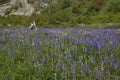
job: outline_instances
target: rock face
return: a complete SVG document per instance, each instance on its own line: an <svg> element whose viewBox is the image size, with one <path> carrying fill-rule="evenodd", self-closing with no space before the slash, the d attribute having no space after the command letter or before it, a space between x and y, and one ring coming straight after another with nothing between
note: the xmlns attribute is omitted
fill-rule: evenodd
<svg viewBox="0 0 120 80"><path fill-rule="evenodd" d="M27 15L31 15L34 11L35 9L31 6L33 5L28 4L28 1L26 0L11 0L11 5L14 5L14 7L16 3L20 4L22 6L18 6L21 8L19 8L15 11L14 9L11 14L20 15L24 15L22 14Z"/></svg>
<svg viewBox="0 0 120 80"><path fill-rule="evenodd" d="M28 15L28 16L35 12L36 12L36 13L39 12L40 14L40 9L37 10L37 12L36 11L36 7L40 7L38 6L45 7L49 5L49 4L58 1L56 0L8 0L10 1L4 4L0 4L0 15L3 16L14 14L15 15Z"/></svg>
<svg viewBox="0 0 120 80"><path fill-rule="evenodd" d="M10 16L11 14L18 15L31 15L34 11L35 10L32 5L28 4L28 1L26 0L10 0L10 2L2 5L0 7L0 15L4 16L9 14Z"/></svg>

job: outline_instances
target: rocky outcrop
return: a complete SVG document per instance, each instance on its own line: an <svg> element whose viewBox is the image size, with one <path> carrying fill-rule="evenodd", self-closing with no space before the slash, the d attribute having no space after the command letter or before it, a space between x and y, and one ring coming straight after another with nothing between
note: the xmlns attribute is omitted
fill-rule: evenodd
<svg viewBox="0 0 120 80"><path fill-rule="evenodd" d="M41 6L41 7L45 7L49 5L51 3L53 3L57 1L58 0L10 0L10 1L4 4L0 5L0 15L3 16L14 14L15 15L28 15L28 16L32 14L33 13L40 13L41 9L36 9Z"/></svg>
<svg viewBox="0 0 120 80"><path fill-rule="evenodd" d="M26 0L10 0L10 2L3 5L1 5L0 10L0 15L4 16L9 14L10 16L11 14L18 15L31 15L34 11L35 9L31 6L33 5L28 4L28 1Z"/></svg>

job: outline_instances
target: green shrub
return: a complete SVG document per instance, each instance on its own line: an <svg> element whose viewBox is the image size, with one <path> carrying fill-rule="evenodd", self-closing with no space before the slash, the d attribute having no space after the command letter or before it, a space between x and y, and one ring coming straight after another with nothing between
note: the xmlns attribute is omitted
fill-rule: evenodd
<svg viewBox="0 0 120 80"><path fill-rule="evenodd" d="M80 25L82 23L89 24L91 22L90 17L90 16L79 15L77 18L77 21Z"/></svg>
<svg viewBox="0 0 120 80"><path fill-rule="evenodd" d="M77 14L80 15L78 14L82 15L86 15L90 14L91 10L90 12L90 7L92 3L91 1L81 1L77 2L74 2L72 5L72 12L75 14Z"/></svg>
<svg viewBox="0 0 120 80"><path fill-rule="evenodd" d="M107 6L103 7L102 11L105 12L120 12L120 0L107 0L106 5Z"/></svg>
<svg viewBox="0 0 120 80"><path fill-rule="evenodd" d="M95 15L97 16L92 16L91 21L91 23L102 23L109 22L108 19L109 16L107 15Z"/></svg>
<svg viewBox="0 0 120 80"><path fill-rule="evenodd" d="M70 7L71 5L71 0L59 0L58 3L58 7L59 5L60 9L64 9Z"/></svg>
<svg viewBox="0 0 120 80"><path fill-rule="evenodd" d="M114 14L110 13L112 14L101 14L94 16L91 17L91 23L119 23L120 21L120 16L119 18L120 14Z"/></svg>
<svg viewBox="0 0 120 80"><path fill-rule="evenodd" d="M115 14L110 14L109 17L111 17L111 22L118 23L120 23L120 13L113 13Z"/></svg>
<svg viewBox="0 0 120 80"><path fill-rule="evenodd" d="M61 10L54 14L55 21L63 22L67 22L72 18L72 14L70 9L64 9L66 10Z"/></svg>
<svg viewBox="0 0 120 80"><path fill-rule="evenodd" d="M50 22L50 16L48 15L43 15L39 14L39 15L34 16L34 19L37 25L42 26L48 26ZM31 23L33 21L32 19Z"/></svg>

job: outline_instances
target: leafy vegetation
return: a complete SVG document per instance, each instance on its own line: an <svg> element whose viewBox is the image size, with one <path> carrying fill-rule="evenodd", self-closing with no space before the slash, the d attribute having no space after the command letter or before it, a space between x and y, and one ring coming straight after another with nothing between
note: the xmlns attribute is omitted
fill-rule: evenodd
<svg viewBox="0 0 120 80"><path fill-rule="evenodd" d="M3 4L9 2L11 0L0 0L0 4Z"/></svg>
<svg viewBox="0 0 120 80"><path fill-rule="evenodd" d="M77 1L69 0L58 0L58 3L53 3L48 6L49 7L44 7L41 12L41 14L39 14L33 13L32 16L17 16L13 15L5 17L0 17L0 24L3 25L11 24L14 28L15 27L18 25L28 26L33 20L35 20L38 27L47 27L64 26L75 26L82 23L87 24L107 23L120 23L120 1L118 0L85 0L87 1L81 0L75 0ZM9 10L7 12L9 15ZM31 3L32 0L30 0ZM38 7L40 7L39 5ZM1 25L0 27L2 27Z"/></svg>

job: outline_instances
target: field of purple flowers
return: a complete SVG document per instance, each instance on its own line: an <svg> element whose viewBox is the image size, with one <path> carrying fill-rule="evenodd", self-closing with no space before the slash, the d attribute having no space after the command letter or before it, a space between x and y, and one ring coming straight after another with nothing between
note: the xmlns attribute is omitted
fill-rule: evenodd
<svg viewBox="0 0 120 80"><path fill-rule="evenodd" d="M26 29L28 28L12 28L8 29L2 28L0 30L0 80L120 80L120 30L118 29L94 29L64 28L43 28L37 30L37 31Z"/></svg>

